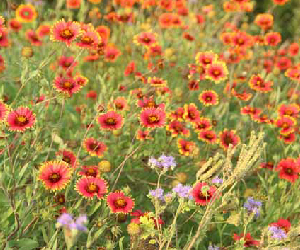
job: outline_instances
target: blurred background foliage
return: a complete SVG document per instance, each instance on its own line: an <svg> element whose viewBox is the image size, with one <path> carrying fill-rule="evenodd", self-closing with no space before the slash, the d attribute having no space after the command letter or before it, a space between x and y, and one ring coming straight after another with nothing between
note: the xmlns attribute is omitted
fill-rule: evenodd
<svg viewBox="0 0 300 250"><path fill-rule="evenodd" d="M296 39L300 37L300 31L299 27L300 19L300 0L291 0L283 6L277 6L274 8L273 0L253 0L256 2L254 12L249 14L249 21L253 21L255 16L259 13L264 13L270 11L274 14L275 20L274 31L280 32L282 36L283 40L291 40ZM0 0L0 10L7 9L7 2L9 5L13 4L18 5L27 1L25 0ZM42 0L48 5L54 5L60 0ZM219 2L219 1L223 2L225 0L212 0L212 2ZM199 2L202 0L198 0ZM102 1L102 3L106 1Z"/></svg>
<svg viewBox="0 0 300 250"><path fill-rule="evenodd" d="M299 37L300 33L299 25L300 21L300 0L291 0L283 6L277 6L274 8L273 0L256 0L256 6L254 11L251 15L255 16L259 13L263 13L267 12L271 9L274 16L275 23L274 27L274 31L280 32L282 36L283 40L292 40Z"/></svg>

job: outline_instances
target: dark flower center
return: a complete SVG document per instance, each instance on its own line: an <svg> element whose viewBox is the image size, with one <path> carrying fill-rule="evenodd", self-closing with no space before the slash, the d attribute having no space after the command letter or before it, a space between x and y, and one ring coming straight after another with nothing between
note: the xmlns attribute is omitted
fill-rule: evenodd
<svg viewBox="0 0 300 250"><path fill-rule="evenodd" d="M57 183L61 178L60 174L58 173L52 173L49 177L49 181L52 183Z"/></svg>
<svg viewBox="0 0 300 250"><path fill-rule="evenodd" d="M289 168L286 168L285 171L286 174L292 176L293 174L293 169Z"/></svg>
<svg viewBox="0 0 300 250"><path fill-rule="evenodd" d="M89 168L86 173L87 177L88 176L96 177L96 172L93 168Z"/></svg>
<svg viewBox="0 0 300 250"><path fill-rule="evenodd" d="M70 164L71 162L71 161L70 157L65 155L66 156L63 156L62 160L67 163Z"/></svg>
<svg viewBox="0 0 300 250"><path fill-rule="evenodd" d="M71 82L67 81L63 83L63 88L70 89L74 86L73 85Z"/></svg>
<svg viewBox="0 0 300 250"><path fill-rule="evenodd" d="M118 198L114 201L114 205L118 208L124 208L127 204L126 200L124 198L120 197Z"/></svg>
<svg viewBox="0 0 300 250"><path fill-rule="evenodd" d="M93 43L93 41L90 37L86 36L82 38L81 37L81 42L85 44L89 45Z"/></svg>
<svg viewBox="0 0 300 250"><path fill-rule="evenodd" d="M106 124L111 125L115 125L116 124L116 120L113 118L109 118L106 120Z"/></svg>
<svg viewBox="0 0 300 250"><path fill-rule="evenodd" d="M159 117L155 115L152 115L148 117L148 121L150 124L157 123L159 121Z"/></svg>
<svg viewBox="0 0 300 250"><path fill-rule="evenodd" d="M28 122L28 118L26 116L22 115L19 115L17 116L15 121L18 126L23 126L27 124Z"/></svg>
<svg viewBox="0 0 300 250"><path fill-rule="evenodd" d="M97 185L95 183L91 183L86 186L86 191L89 193L97 193L99 189Z"/></svg>
<svg viewBox="0 0 300 250"><path fill-rule="evenodd" d="M228 135L226 135L224 139L224 144L228 145L233 143L233 142L232 138Z"/></svg>
<svg viewBox="0 0 300 250"><path fill-rule="evenodd" d="M60 35L65 39L69 39L73 37L74 35L74 33L68 28L64 29L63 31L61 31Z"/></svg>

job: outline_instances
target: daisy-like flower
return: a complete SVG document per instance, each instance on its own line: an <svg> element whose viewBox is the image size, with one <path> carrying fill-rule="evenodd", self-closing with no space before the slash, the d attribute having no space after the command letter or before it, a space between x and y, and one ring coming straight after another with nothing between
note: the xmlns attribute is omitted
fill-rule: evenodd
<svg viewBox="0 0 300 250"><path fill-rule="evenodd" d="M210 119L202 117L201 117L198 122L193 123L194 128L196 132L198 132L206 130L210 130L212 127L212 125Z"/></svg>
<svg viewBox="0 0 300 250"><path fill-rule="evenodd" d="M273 0L274 4L279 5L284 5L290 0Z"/></svg>
<svg viewBox="0 0 300 250"><path fill-rule="evenodd" d="M32 45L37 46L41 46L42 44L42 40L40 40L37 34L34 30L33 30L30 29L26 31L26 35L25 33L27 39Z"/></svg>
<svg viewBox="0 0 300 250"><path fill-rule="evenodd" d="M98 142L95 138L91 137L92 138L86 138L83 143L83 146L88 153L92 156L95 156L102 157L104 152L107 150L107 146L103 143L99 141Z"/></svg>
<svg viewBox="0 0 300 250"><path fill-rule="evenodd" d="M219 136L220 140L220 146L225 150L227 150L228 149L230 144L234 147L238 144L240 143L240 138L236 133L234 130L230 130L226 129L224 131L220 132Z"/></svg>
<svg viewBox="0 0 300 250"><path fill-rule="evenodd" d="M62 20L53 25L52 29L51 30L51 39L54 41L59 41L63 42L68 46L70 46L72 42L73 41L78 37L81 31L79 23L71 21L66 22L63 18Z"/></svg>
<svg viewBox="0 0 300 250"><path fill-rule="evenodd" d="M172 112L168 114L168 118L172 119L170 120L174 120L183 121L184 119L183 117L185 112L185 108L181 107L177 108L174 112L173 110Z"/></svg>
<svg viewBox="0 0 300 250"><path fill-rule="evenodd" d="M108 193L107 185L106 181L104 179L95 177L83 177L77 181L75 189L81 195L86 198L91 199L95 196L99 199L105 198L104 197L104 195Z"/></svg>
<svg viewBox="0 0 300 250"><path fill-rule="evenodd" d="M0 102L0 122L3 122L5 120L9 110L7 105L1 101Z"/></svg>
<svg viewBox="0 0 300 250"><path fill-rule="evenodd" d="M110 36L110 31L109 27L105 26L97 26L95 30L96 30L96 32L100 35L101 39L101 40L106 42Z"/></svg>
<svg viewBox="0 0 300 250"><path fill-rule="evenodd" d="M203 65L205 68L210 65L218 59L216 54L214 52L210 51L206 52L198 52L195 57L196 64L201 65Z"/></svg>
<svg viewBox="0 0 300 250"><path fill-rule="evenodd" d="M88 177L96 177L100 176L100 172L98 166L82 166L80 172L79 170L78 175Z"/></svg>
<svg viewBox="0 0 300 250"><path fill-rule="evenodd" d="M233 239L236 241L238 241L243 238L244 243L244 247L258 246L260 245L259 241L254 240L251 235L250 233L246 233L246 235L242 234L240 235L234 234Z"/></svg>
<svg viewBox="0 0 300 250"><path fill-rule="evenodd" d="M104 55L106 61L109 62L115 62L120 55L122 54L120 50L114 46L110 45L105 48Z"/></svg>
<svg viewBox="0 0 300 250"><path fill-rule="evenodd" d="M22 28L22 23L15 18L11 19L8 21L8 27L14 31L17 32L21 30Z"/></svg>
<svg viewBox="0 0 300 250"><path fill-rule="evenodd" d="M8 32L6 28L5 27L1 27L0 25L0 48L3 47L8 47L10 43L8 39Z"/></svg>
<svg viewBox="0 0 300 250"><path fill-rule="evenodd" d="M164 110L159 108L145 108L147 109L143 109L140 115L140 122L142 126L147 127L154 128L158 127L162 127L165 125L166 115Z"/></svg>
<svg viewBox="0 0 300 250"><path fill-rule="evenodd" d="M74 79L76 83L82 87L86 85L87 84L89 80L85 77L79 74L75 76Z"/></svg>
<svg viewBox="0 0 300 250"><path fill-rule="evenodd" d="M211 80L215 82L215 83L219 83L227 78L228 72L227 68L225 63L221 62L214 62L208 66L207 69L206 74L206 78Z"/></svg>
<svg viewBox="0 0 300 250"><path fill-rule="evenodd" d="M70 71L76 66L78 62L76 61L75 60L73 56L70 56L70 57L62 55L58 60L58 62L59 66L63 68L64 70L68 70L69 69Z"/></svg>
<svg viewBox="0 0 300 250"><path fill-rule="evenodd" d="M188 129L184 126L184 124L177 120L173 120L166 126L166 130L171 132L172 136L173 137L177 137L178 135L182 135L186 137L189 137L190 133Z"/></svg>
<svg viewBox="0 0 300 250"><path fill-rule="evenodd" d="M127 100L123 97L118 97L112 102L114 103L114 107L118 110L122 111L123 110L129 110L129 105L128 107Z"/></svg>
<svg viewBox="0 0 300 250"><path fill-rule="evenodd" d="M273 15L272 15L268 13L264 13L262 14L258 14L255 19L254 23L260 27L261 29L266 30L270 29L273 25L274 21Z"/></svg>
<svg viewBox="0 0 300 250"><path fill-rule="evenodd" d="M107 113L103 114L98 117L98 123L103 130L117 130L121 128L122 128L124 121L123 116L114 111L108 111Z"/></svg>
<svg viewBox="0 0 300 250"><path fill-rule="evenodd" d="M73 78L69 77L57 76L54 80L54 86L57 91L65 94L69 97L70 97L75 93L79 92L82 86Z"/></svg>
<svg viewBox="0 0 300 250"><path fill-rule="evenodd" d="M298 118L300 110L299 106L296 104L282 104L278 107L277 112L279 116L289 116L295 118L295 119Z"/></svg>
<svg viewBox="0 0 300 250"><path fill-rule="evenodd" d="M37 17L38 15L34 6L30 4L26 4L26 5L21 4L16 10L16 19L22 23L30 23L34 21Z"/></svg>
<svg viewBox="0 0 300 250"><path fill-rule="evenodd" d="M282 140L284 140L282 141L286 144L291 144L295 142L296 140L296 136L294 132L292 132L288 134L282 135L281 133L278 138Z"/></svg>
<svg viewBox="0 0 300 250"><path fill-rule="evenodd" d="M276 120L276 127L281 128L280 133L281 134L286 135L284 134L289 134L293 132L294 132L295 126L297 124L296 120L292 117L288 116L282 116Z"/></svg>
<svg viewBox="0 0 300 250"><path fill-rule="evenodd" d="M214 131L210 130L203 130L199 132L198 137L201 140L205 142L210 144L214 144L218 142L217 134Z"/></svg>
<svg viewBox="0 0 300 250"><path fill-rule="evenodd" d="M206 106L215 105L217 105L219 101L219 98L217 93L216 92L211 90L206 90L208 91L203 91L199 96L199 101Z"/></svg>
<svg viewBox="0 0 300 250"><path fill-rule="evenodd" d="M185 156L187 156L194 155L194 154L197 150L196 144L194 142L185 140L180 138L181 139L178 139L177 143L179 151L179 153Z"/></svg>
<svg viewBox="0 0 300 250"><path fill-rule="evenodd" d="M138 45L142 45L148 47L149 47L157 43L156 34L151 32L142 32L134 37L134 43L136 43Z"/></svg>
<svg viewBox="0 0 300 250"><path fill-rule="evenodd" d="M299 161L295 161L295 160L291 158L286 158L288 159L282 159L278 164L276 168L277 171L279 171L279 177L282 179L284 179L292 183L294 183L299 177L300 170Z"/></svg>
<svg viewBox="0 0 300 250"><path fill-rule="evenodd" d="M57 155L62 157L62 161L63 161L70 165L72 168L76 168L76 167L78 163L76 157L76 156L72 151L68 150L61 150L56 153L56 155Z"/></svg>
<svg viewBox="0 0 300 250"><path fill-rule="evenodd" d="M38 27L37 31L36 31L39 37L42 38L46 36L50 35L51 31L51 27L50 25L46 25L42 24Z"/></svg>
<svg viewBox="0 0 300 250"><path fill-rule="evenodd" d="M91 49L95 47L95 45L99 44L101 41L101 39L98 33L92 28L88 28L87 30L81 32L79 39L79 42L76 43L77 46L83 48Z"/></svg>
<svg viewBox="0 0 300 250"><path fill-rule="evenodd" d="M289 232L291 227L291 223L290 221L286 219L281 218L279 219L277 220L279 221L270 224L270 226L275 226L283 230L287 233Z"/></svg>
<svg viewBox="0 0 300 250"><path fill-rule="evenodd" d="M143 97L143 98L138 100L137 102L137 106L143 108L143 109L148 108L159 108L163 110L164 110L165 106L166 105L162 103L160 104L156 104L156 103L153 96L152 96L148 98L147 97Z"/></svg>
<svg viewBox="0 0 300 250"><path fill-rule="evenodd" d="M281 41L281 34L277 32L270 32L265 35L265 41L266 45L274 46L278 45Z"/></svg>
<svg viewBox="0 0 300 250"><path fill-rule="evenodd" d="M207 183L203 182L199 182L201 183L197 183L192 190L192 195L194 198L195 203L198 205L204 206L208 204L211 200L215 198L214 195L216 191L217 190L215 186L209 186Z"/></svg>
<svg viewBox="0 0 300 250"><path fill-rule="evenodd" d="M193 123L198 122L200 119L200 112L197 108L197 106L193 103L189 103L191 104L185 104L184 107L185 112L184 113L183 118L187 121Z"/></svg>
<svg viewBox="0 0 300 250"><path fill-rule="evenodd" d="M114 192L107 195L107 203L112 213L122 213L126 214L131 212L135 204L134 205L134 201L131 197L127 196L122 192Z"/></svg>
<svg viewBox="0 0 300 250"><path fill-rule="evenodd" d="M241 109L241 114L244 115L252 115L250 116L258 115L262 113L262 110L258 108L256 108L252 107L248 105L242 108Z"/></svg>
<svg viewBox="0 0 300 250"><path fill-rule="evenodd" d="M7 116L7 121L9 128L9 130L13 131L24 132L25 130L34 126L36 120L35 115L29 108L25 107L20 107L15 110L10 111Z"/></svg>
<svg viewBox="0 0 300 250"><path fill-rule="evenodd" d="M66 162L60 161L48 161L44 163L41 166L39 170L38 179L43 182L45 188L51 191L61 190L64 189L70 180L71 176L71 170Z"/></svg>
<svg viewBox="0 0 300 250"><path fill-rule="evenodd" d="M271 81L265 81L259 74L257 75L253 75L250 80L249 83L250 88L251 88L256 91L260 92L265 93L272 91L273 82Z"/></svg>
<svg viewBox="0 0 300 250"><path fill-rule="evenodd" d="M150 131L144 130L146 131L140 130L138 130L137 133L136 138L141 141L144 141L148 139L152 139L154 138L150 136Z"/></svg>
<svg viewBox="0 0 300 250"><path fill-rule="evenodd" d="M157 77L149 77L148 80L148 82L151 86L156 87L162 87L166 86L167 82L167 81Z"/></svg>

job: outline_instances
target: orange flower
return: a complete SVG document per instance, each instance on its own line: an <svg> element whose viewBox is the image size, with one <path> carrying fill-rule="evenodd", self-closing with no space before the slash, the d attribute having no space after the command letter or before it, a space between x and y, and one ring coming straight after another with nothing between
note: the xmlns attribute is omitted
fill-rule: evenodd
<svg viewBox="0 0 300 250"><path fill-rule="evenodd" d="M30 23L34 21L37 17L38 15L34 6L30 4L25 5L21 4L16 10L16 19L21 22L24 23Z"/></svg>

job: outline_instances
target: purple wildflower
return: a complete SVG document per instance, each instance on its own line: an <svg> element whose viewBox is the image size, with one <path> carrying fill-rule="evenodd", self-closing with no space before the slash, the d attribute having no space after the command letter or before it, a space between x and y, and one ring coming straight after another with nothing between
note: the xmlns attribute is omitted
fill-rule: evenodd
<svg viewBox="0 0 300 250"><path fill-rule="evenodd" d="M67 213L63 213L57 220L59 226L62 226L66 227L70 230L72 230L87 231L87 228L83 225L87 222L87 218L86 215L82 215L77 218L76 221L74 221L71 215Z"/></svg>
<svg viewBox="0 0 300 250"><path fill-rule="evenodd" d="M219 250L221 249L217 246L212 246L212 245L208 247L208 250Z"/></svg>
<svg viewBox="0 0 300 250"><path fill-rule="evenodd" d="M182 185L180 182L177 186L172 189L172 191L176 193L179 197L183 198L187 198L192 199L192 194L191 196L190 192L192 188L191 186L187 185Z"/></svg>
<svg viewBox="0 0 300 250"><path fill-rule="evenodd" d="M216 177L212 179L212 183L215 184L222 184L223 183L223 179L218 177Z"/></svg>
<svg viewBox="0 0 300 250"><path fill-rule="evenodd" d="M149 193L150 196L157 198L163 201L164 201L164 190L160 188L158 188L154 190L150 190Z"/></svg>
<svg viewBox="0 0 300 250"><path fill-rule="evenodd" d="M173 156L170 156L162 155L157 159L156 159L153 157L150 158L148 162L148 165L153 168L163 168L164 170L168 170L169 168L174 169L175 166L176 168L176 162Z"/></svg>
<svg viewBox="0 0 300 250"><path fill-rule="evenodd" d="M262 206L262 202L254 200L252 197L251 198L250 196L244 204L244 208L246 208L247 209L249 213L254 213L257 218L260 214L260 207Z"/></svg>
<svg viewBox="0 0 300 250"><path fill-rule="evenodd" d="M268 229L272 234L272 236L270 237L281 240L282 239L286 238L287 236L285 231L280 228L276 226L269 226Z"/></svg>

